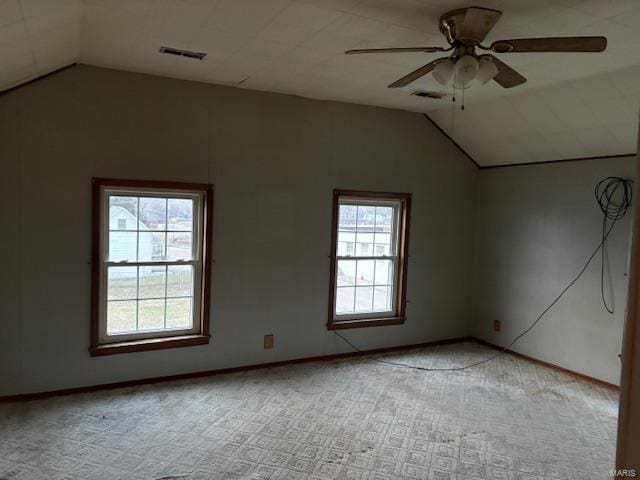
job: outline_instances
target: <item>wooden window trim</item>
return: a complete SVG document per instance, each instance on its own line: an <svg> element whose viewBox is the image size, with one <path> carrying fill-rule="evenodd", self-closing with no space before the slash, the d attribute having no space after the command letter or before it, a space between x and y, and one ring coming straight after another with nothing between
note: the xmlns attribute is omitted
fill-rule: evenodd
<svg viewBox="0 0 640 480"><path fill-rule="evenodd" d="M349 190L335 189L333 195L331 245L330 250L331 254L327 329L332 330L404 324L406 318L406 291L411 208L411 193L405 193ZM334 316L336 284L337 252L337 238L339 207L340 197L358 197L374 199L399 201L401 205L398 232L398 271L395 278L397 283L395 316L386 317L360 318L336 321Z"/></svg>
<svg viewBox="0 0 640 480"><path fill-rule="evenodd" d="M89 352L91 356L101 356L114 354L183 347L208 344L210 339L211 274L212 269L213 201L213 188L211 184L142 180L133 180L102 178L92 178L92 207L91 300L91 328ZM135 339L123 342L107 343L100 343L100 309L101 253L103 245L103 235L101 222L102 208L102 187L121 187L199 191L203 194L202 211L203 223L202 268L202 280L196 288L200 289L201 306L198 321L198 334L169 336L160 332L156 338Z"/></svg>

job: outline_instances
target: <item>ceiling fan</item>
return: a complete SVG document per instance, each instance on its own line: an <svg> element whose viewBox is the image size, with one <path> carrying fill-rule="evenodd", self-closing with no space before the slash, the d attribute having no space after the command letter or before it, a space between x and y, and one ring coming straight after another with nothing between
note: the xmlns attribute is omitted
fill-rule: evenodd
<svg viewBox="0 0 640 480"><path fill-rule="evenodd" d="M487 46L480 45L502 15L502 11L480 7L469 7L453 10L442 15L439 21L439 28L449 44L449 48L437 47L416 47L348 50L346 54L419 52L428 53L453 51L449 56L436 59L406 75L388 86L390 88L404 87L432 71L434 79L444 86L453 82L455 88L465 89L474 84L485 84L492 79L504 88L509 88L523 84L527 79L492 54L476 54L476 49L497 53L562 52L603 52L607 44L607 38L600 36L533 38L498 40Z"/></svg>

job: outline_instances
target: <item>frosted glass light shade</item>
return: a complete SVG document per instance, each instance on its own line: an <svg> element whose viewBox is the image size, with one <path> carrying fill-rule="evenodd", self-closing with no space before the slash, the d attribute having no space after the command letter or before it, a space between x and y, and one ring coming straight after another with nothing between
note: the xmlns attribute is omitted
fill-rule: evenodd
<svg viewBox="0 0 640 480"><path fill-rule="evenodd" d="M456 81L462 84L467 84L471 82L477 76L479 68L478 60L474 57L470 55L465 55L460 58L456 61L455 67Z"/></svg>
<svg viewBox="0 0 640 480"><path fill-rule="evenodd" d="M448 59L438 63L435 67L432 75L435 80L441 85L446 86L451 82L455 68L455 64L452 59Z"/></svg>
<svg viewBox="0 0 640 480"><path fill-rule="evenodd" d="M453 83L456 90L465 90L470 88L475 83L474 81L466 82L462 81L459 77L455 77Z"/></svg>
<svg viewBox="0 0 640 480"><path fill-rule="evenodd" d="M482 56L478 61L479 66L476 81L478 84L483 85L485 84L495 77L498 73L498 69L489 56Z"/></svg>

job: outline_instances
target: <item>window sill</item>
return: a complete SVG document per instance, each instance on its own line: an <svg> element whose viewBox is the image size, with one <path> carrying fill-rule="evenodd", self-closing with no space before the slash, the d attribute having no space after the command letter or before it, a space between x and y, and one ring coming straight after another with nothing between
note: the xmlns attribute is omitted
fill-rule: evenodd
<svg viewBox="0 0 640 480"><path fill-rule="evenodd" d="M379 326L392 325L399 325L404 323L406 319L405 317L388 317L384 318L360 319L341 321L335 321L327 325L327 329L331 330L358 328Z"/></svg>
<svg viewBox="0 0 640 480"><path fill-rule="evenodd" d="M182 336L137 340L115 343L104 344L89 348L91 356L102 356L107 355L164 349L194 346L208 344L210 339L210 335L185 335Z"/></svg>

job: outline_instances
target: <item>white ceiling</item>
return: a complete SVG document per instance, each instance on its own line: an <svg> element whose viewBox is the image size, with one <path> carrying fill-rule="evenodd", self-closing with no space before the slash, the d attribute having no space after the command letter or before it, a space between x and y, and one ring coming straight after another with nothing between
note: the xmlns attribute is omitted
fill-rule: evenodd
<svg viewBox="0 0 640 480"><path fill-rule="evenodd" d="M9 88L77 61L79 54L82 2L74 0L0 0L0 91Z"/></svg>
<svg viewBox="0 0 640 480"><path fill-rule="evenodd" d="M610 43L603 54L504 54L499 57L529 79L525 85L506 90L493 83L466 91L464 112L459 97L453 121L451 99L431 100L409 95L416 88L443 91L429 76L403 89L387 89L386 85L435 58L438 54L394 54L347 56L342 53L351 48L406 46L445 46L445 39L438 33L437 20L443 12L470 4L453 0L0 0L0 89L9 88L73 62L268 91L425 112L481 165L490 165L633 153L636 149L640 85L640 0L479 0L478 5L503 10L503 16L484 43L503 38L572 35L606 35ZM159 54L161 44L208 53L203 61Z"/></svg>

